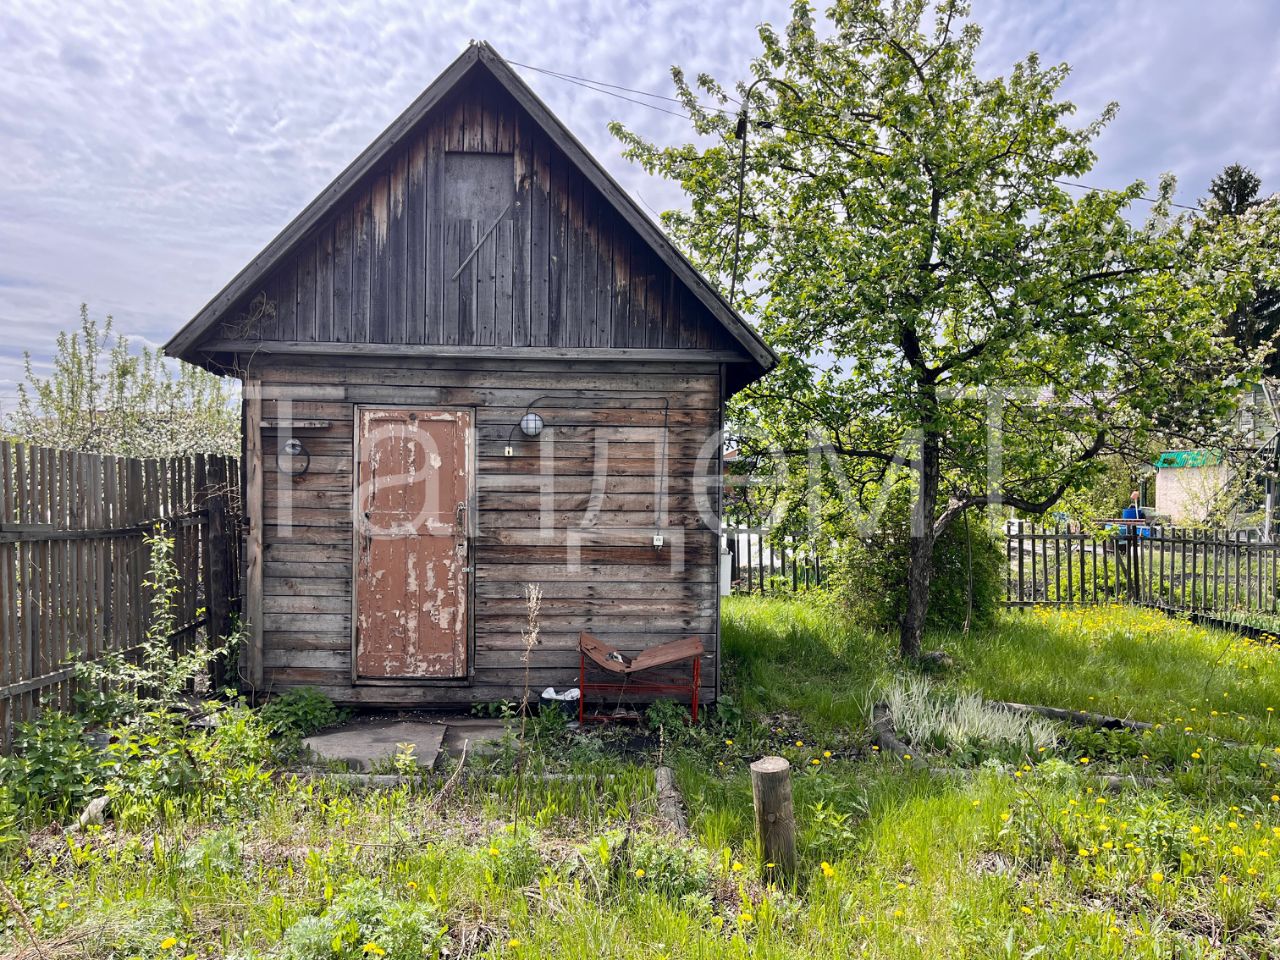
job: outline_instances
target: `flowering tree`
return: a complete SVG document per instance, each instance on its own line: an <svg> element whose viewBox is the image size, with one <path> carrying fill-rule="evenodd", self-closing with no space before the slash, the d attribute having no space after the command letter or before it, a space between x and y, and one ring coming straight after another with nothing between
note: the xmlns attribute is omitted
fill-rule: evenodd
<svg viewBox="0 0 1280 960"><path fill-rule="evenodd" d="M974 63L982 33L959 0L837 0L820 30L807 3L797 3L785 31L761 27L762 52L749 65L754 82L732 90L707 75L691 83L678 68L672 76L703 145L661 146L615 125L630 158L684 186L691 208L665 215L667 226L706 272L732 288L740 226L741 307L754 314L783 360L775 373L740 395L733 415L739 425L778 452L808 462L818 448L864 491L904 470L912 489L908 599L901 625L901 652L910 658L920 653L936 539L969 510L1001 504L1034 514L1048 511L1070 489L1087 481L1107 453L1149 449L1160 435L1202 436L1222 422L1249 362L1232 350L1221 321L1252 287L1213 232L1171 216L1172 180L1161 181L1150 221L1131 220L1145 184L1079 193L1065 184L1087 175L1096 160L1091 146L1116 109L1078 126L1058 92L1069 70L1028 55L1003 76L980 77Z"/></svg>
<svg viewBox="0 0 1280 960"><path fill-rule="evenodd" d="M236 455L239 450L239 417L234 394L227 381L192 365L168 360L144 344L136 351L124 336L113 337L113 320L109 316L101 327L89 315L87 306L82 305L79 331L59 333L51 374L45 378L36 373L29 354L26 358L26 382L18 386L18 405L2 425L8 437L41 446L135 457L162 457L203 452Z"/></svg>

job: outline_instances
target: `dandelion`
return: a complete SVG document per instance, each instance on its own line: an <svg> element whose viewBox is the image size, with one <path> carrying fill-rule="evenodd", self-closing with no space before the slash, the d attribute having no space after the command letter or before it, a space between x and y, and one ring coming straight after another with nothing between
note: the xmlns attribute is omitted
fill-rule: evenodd
<svg viewBox="0 0 1280 960"><path fill-rule="evenodd" d="M735 860L732 864L731 868L733 872L741 872L744 868L742 863Z"/></svg>
<svg viewBox="0 0 1280 960"><path fill-rule="evenodd" d="M160 945L160 949L165 950L171 950L176 946L178 942L177 938L173 936L170 936L161 941Z"/></svg>
<svg viewBox="0 0 1280 960"><path fill-rule="evenodd" d="M830 751L824 751L823 756L826 759L830 759L832 756L832 752Z"/></svg>
<svg viewBox="0 0 1280 960"><path fill-rule="evenodd" d="M810 761L811 765L817 766L821 765L821 760L817 758L814 758Z"/></svg>
<svg viewBox="0 0 1280 960"><path fill-rule="evenodd" d="M744 925L749 925L754 921L754 917L752 913L748 912L744 912L739 915L739 922Z"/></svg>
<svg viewBox="0 0 1280 960"><path fill-rule="evenodd" d="M1201 754L1197 751L1196 751L1191 754L1191 759L1197 760L1201 758Z"/></svg>
<svg viewBox="0 0 1280 960"><path fill-rule="evenodd" d="M829 879L834 876L835 870L829 862L823 861L820 866L822 874Z"/></svg>
<svg viewBox="0 0 1280 960"><path fill-rule="evenodd" d="M976 808L976 807L980 806L980 800L973 800L972 802L972 806Z"/></svg>
<svg viewBox="0 0 1280 960"><path fill-rule="evenodd" d="M514 949L518 948L523 944L519 938L512 937L514 938L509 939L507 944L509 948Z"/></svg>
<svg viewBox="0 0 1280 960"><path fill-rule="evenodd" d="M801 740L796 740L795 742L795 746L798 747L803 747L805 743Z"/></svg>
<svg viewBox="0 0 1280 960"><path fill-rule="evenodd" d="M900 908L894 910L893 914L894 918L902 918L904 915L904 911Z"/></svg>
<svg viewBox="0 0 1280 960"><path fill-rule="evenodd" d="M500 850L492 845L488 850L488 855L495 857L500 855Z"/></svg>
<svg viewBox="0 0 1280 960"><path fill-rule="evenodd" d="M908 753L907 753L902 756L906 760L911 760L912 758L912 754Z"/></svg>
<svg viewBox="0 0 1280 960"><path fill-rule="evenodd" d="M725 738L724 742L726 746L734 746L734 739Z"/></svg>
<svg viewBox="0 0 1280 960"><path fill-rule="evenodd" d="M57 904L57 909L62 910L68 909L70 906L69 902L63 901Z"/></svg>
<svg viewBox="0 0 1280 960"><path fill-rule="evenodd" d="M1029 907L1024 905L1019 908L1021 912L1027 915L1032 915L1034 911Z"/></svg>
<svg viewBox="0 0 1280 960"><path fill-rule="evenodd" d="M406 886L408 890L412 891L417 889L417 883L411 880L407 882Z"/></svg>
<svg viewBox="0 0 1280 960"><path fill-rule="evenodd" d="M642 868L636 869L634 874L637 879L643 879L646 875L646 871Z"/></svg>
<svg viewBox="0 0 1280 960"><path fill-rule="evenodd" d="M1090 763L1090 759L1087 757L1081 757L1078 762L1083 765L1086 765Z"/></svg>
<svg viewBox="0 0 1280 960"><path fill-rule="evenodd" d="M1008 822L1011 818L1011 814L1006 811L1001 814L1001 820L1004 822Z"/></svg>

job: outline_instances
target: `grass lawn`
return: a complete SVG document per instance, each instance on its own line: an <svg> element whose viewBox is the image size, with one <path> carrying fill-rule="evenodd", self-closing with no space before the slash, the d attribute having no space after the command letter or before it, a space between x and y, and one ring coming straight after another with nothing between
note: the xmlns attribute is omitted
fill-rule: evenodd
<svg viewBox="0 0 1280 960"><path fill-rule="evenodd" d="M525 776L513 772L511 755L471 763L455 789L441 796L439 778L423 787L360 792L327 780L273 775L246 711L234 710L200 755L206 777L197 791L166 780L152 750L150 780L130 766L112 786L115 821L79 834L14 822L4 849L3 949L29 957L645 957L1257 957L1280 951L1275 914L1280 888L1280 797L1274 784L1280 738L1270 706L1280 706L1280 651L1140 611L1026 612L969 636L934 636L957 661L949 672L920 680L893 665L891 638L866 635L805 602L734 599L724 610L729 701L712 722L692 729L667 724L649 756L617 757L608 737L568 735L552 721L533 723ZM792 759L801 861L795 880L777 879L753 851L748 762L765 752ZM866 720L872 703L904 681L917 693L918 752L935 770L928 774L871 749ZM1012 724L973 695L1105 712L1161 724L1147 735ZM676 767L694 837L682 843L654 819L651 769L659 754ZM1104 784L1098 773L1133 776L1127 785Z"/></svg>

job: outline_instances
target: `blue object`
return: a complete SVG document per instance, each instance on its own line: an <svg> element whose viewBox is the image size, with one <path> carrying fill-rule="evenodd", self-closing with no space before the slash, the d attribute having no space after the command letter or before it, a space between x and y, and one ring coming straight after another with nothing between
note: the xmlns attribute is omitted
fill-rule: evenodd
<svg viewBox="0 0 1280 960"><path fill-rule="evenodd" d="M1130 530L1136 536L1149 538L1152 534L1151 528L1147 526L1131 526L1126 524L1121 526L1120 533L1121 537L1130 535ZM1123 510L1121 519L1133 521L1144 520L1141 509L1132 504Z"/></svg>

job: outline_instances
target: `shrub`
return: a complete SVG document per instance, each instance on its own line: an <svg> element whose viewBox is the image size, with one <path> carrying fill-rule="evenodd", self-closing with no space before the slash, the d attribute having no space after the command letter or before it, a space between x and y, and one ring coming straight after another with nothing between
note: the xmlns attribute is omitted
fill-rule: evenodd
<svg viewBox="0 0 1280 960"><path fill-rule="evenodd" d="M0 779L11 795L14 803L30 816L60 818L78 810L98 791L105 773L103 757L88 741L83 721L75 716L55 711L46 711L33 720L18 725L14 739L14 755L0 758Z"/></svg>
<svg viewBox="0 0 1280 960"><path fill-rule="evenodd" d="M879 532L865 536L849 535L840 544L828 564L828 597L847 615L868 629L891 630L898 626L906 608L910 544L908 507L900 499L886 509ZM967 525L963 520L952 523L935 543L927 625L939 629L961 629L969 612L970 555L972 559L972 626L986 626L993 622L1004 601L1004 555L996 536L983 519L972 515Z"/></svg>
<svg viewBox="0 0 1280 960"><path fill-rule="evenodd" d="M324 728L338 723L343 716L331 700L321 692L311 687L298 687L274 697L259 710L260 718L277 732L287 737L306 737Z"/></svg>
<svg viewBox="0 0 1280 960"><path fill-rule="evenodd" d="M392 900L374 881L358 879L350 882L319 916L303 918L287 930L282 941L282 956L288 960L368 960L372 956L384 960L413 960L436 955L446 933L437 908L428 902Z"/></svg>
<svg viewBox="0 0 1280 960"><path fill-rule="evenodd" d="M135 653L117 649L107 651L98 658L74 664L80 688L78 699L81 710L95 722L144 724L163 714L182 712L187 708L186 694L207 676L211 665L221 659L230 659L244 635L240 632L181 650L171 641L179 626L180 575L173 556L174 540L159 534L145 538L149 553L149 569L144 585L151 593L150 612L145 638Z"/></svg>

